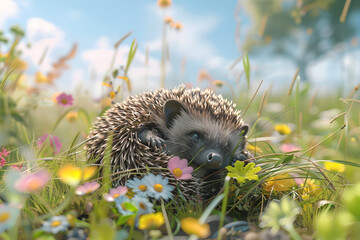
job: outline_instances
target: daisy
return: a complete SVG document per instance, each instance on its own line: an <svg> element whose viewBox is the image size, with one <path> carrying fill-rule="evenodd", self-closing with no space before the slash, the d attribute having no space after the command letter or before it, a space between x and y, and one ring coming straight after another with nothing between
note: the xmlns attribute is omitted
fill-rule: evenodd
<svg viewBox="0 0 360 240"><path fill-rule="evenodd" d="M144 182L144 179L146 178L141 179L141 180L137 178L133 178L132 180L128 180L126 186L127 184L127 187L131 188L134 193L137 193L148 194L148 188Z"/></svg>
<svg viewBox="0 0 360 240"><path fill-rule="evenodd" d="M138 195L131 199L134 204L135 204L138 209L138 215L141 215L150 213L154 212L153 208L153 204L148 200L148 198Z"/></svg>
<svg viewBox="0 0 360 240"><path fill-rule="evenodd" d="M66 216L60 215L62 216L54 216L50 219L49 220L44 222L43 225L42 230L46 232L49 232L55 234L61 231L66 231L69 225Z"/></svg>
<svg viewBox="0 0 360 240"><path fill-rule="evenodd" d="M134 214L134 211L129 210L126 206L127 204L131 204L131 200L124 195L120 195L122 196L116 198L115 200L116 206L118 210L119 213L125 216L132 215Z"/></svg>
<svg viewBox="0 0 360 240"><path fill-rule="evenodd" d="M154 175L150 173L148 175L143 178L143 181L147 187L149 191L150 196L156 198L154 199L159 199L161 198L165 200L169 200L173 197L171 192L174 188L174 187L168 184L168 179L164 178L160 175Z"/></svg>
<svg viewBox="0 0 360 240"><path fill-rule="evenodd" d="M0 207L0 233L1 233L13 226L15 226L14 225L19 214L19 210L17 208L9 206L10 205L5 204L1 204Z"/></svg>

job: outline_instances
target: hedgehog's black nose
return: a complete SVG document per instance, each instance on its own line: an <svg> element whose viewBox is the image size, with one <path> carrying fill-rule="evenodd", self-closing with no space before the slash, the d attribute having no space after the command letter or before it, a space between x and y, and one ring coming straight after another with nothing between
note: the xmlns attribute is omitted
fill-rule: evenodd
<svg viewBox="0 0 360 240"><path fill-rule="evenodd" d="M219 168L222 164L222 156L216 153L212 152L210 152L207 156L207 160L208 164L207 162L208 167L215 168Z"/></svg>

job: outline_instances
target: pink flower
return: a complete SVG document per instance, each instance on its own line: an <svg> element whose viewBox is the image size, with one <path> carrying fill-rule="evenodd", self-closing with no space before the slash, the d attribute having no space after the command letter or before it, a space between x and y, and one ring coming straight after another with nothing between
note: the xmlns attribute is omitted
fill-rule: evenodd
<svg viewBox="0 0 360 240"><path fill-rule="evenodd" d="M175 178L179 179L183 179L183 180L192 178L191 172L192 174L193 168L191 167L187 167L188 163L187 159L181 159L180 161L180 157L176 156L172 158L171 158L168 163L168 168Z"/></svg>
<svg viewBox="0 0 360 240"><path fill-rule="evenodd" d="M56 98L57 103L60 105L65 106L69 106L73 105L73 98L71 94L70 94L63 93L59 94Z"/></svg>
<svg viewBox="0 0 360 240"><path fill-rule="evenodd" d="M50 179L50 176L47 170L41 170L37 172L32 174L25 174L21 176L18 180L16 180L14 185L15 189L21 192L30 192L28 193L34 192L43 188Z"/></svg>
<svg viewBox="0 0 360 240"><path fill-rule="evenodd" d="M2 167L7 163L5 159L0 156L0 167Z"/></svg>
<svg viewBox="0 0 360 240"><path fill-rule="evenodd" d="M12 165L11 168L17 170L17 171L21 171L23 166L23 164L19 164L21 165Z"/></svg>
<svg viewBox="0 0 360 240"><path fill-rule="evenodd" d="M76 194L81 196L87 194L91 193L98 189L100 186L100 184L95 181L91 182L89 182L85 183L77 188L75 192Z"/></svg>
<svg viewBox="0 0 360 240"><path fill-rule="evenodd" d="M106 201L111 202L115 201L115 199L121 196L126 194L128 191L127 187L125 186L119 186L116 188L112 188L109 193L103 195L103 197Z"/></svg>
<svg viewBox="0 0 360 240"><path fill-rule="evenodd" d="M9 155L10 151L8 151L4 148L2 148L2 152L0 152L0 158L2 154L3 159L4 158L5 158Z"/></svg>
<svg viewBox="0 0 360 240"><path fill-rule="evenodd" d="M293 144L283 144L280 146L280 150L283 152L290 152L297 151L301 150L301 148Z"/></svg>
<svg viewBox="0 0 360 240"><path fill-rule="evenodd" d="M45 141L49 136L50 145L53 150L54 150L54 154L58 154L60 151L62 147L62 144L57 136L45 134L40 137L38 143L37 141L37 146L40 147Z"/></svg>

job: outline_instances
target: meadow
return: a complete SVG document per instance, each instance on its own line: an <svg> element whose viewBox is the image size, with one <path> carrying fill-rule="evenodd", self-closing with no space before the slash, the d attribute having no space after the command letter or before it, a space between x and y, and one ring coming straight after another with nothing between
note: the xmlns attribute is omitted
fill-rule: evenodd
<svg viewBox="0 0 360 240"><path fill-rule="evenodd" d="M227 174L222 191L207 202L184 198L177 188L169 184L167 179L151 174L151 168L146 175L135 175L137 180L129 181L126 186L113 187L110 180L116 176L111 173L109 158L104 159L102 175L100 166L94 165L88 160L84 149L86 138L95 120L116 102L120 102L132 93L132 81L127 74L137 49L136 40L131 44L126 65L117 69L110 65L111 74L104 76L102 98L94 100L90 95L83 91L56 92L50 95L48 90L67 68L76 53L76 45L53 64L53 71L46 74L39 72L34 75L35 83L29 84L24 74L27 64L17 49L25 33L17 26L8 30L14 37L10 40L0 35L0 45L7 46L8 52L0 52L0 207L0 239L8 240L15 239L225 239L272 239L273 234L282 239L357 239L360 234L360 177L357 173L359 167L360 111L358 96L359 85L342 88L332 94L324 95L318 94L310 82L301 81L297 71L280 93L270 88L260 92L261 82L251 89L251 59L245 54L238 62L244 65L241 86L233 86L223 81L215 80L205 73L199 80L198 85L206 83L208 88L216 92L225 92L223 96L233 101L242 112L243 120L250 125L247 148L253 155L253 162L245 165L240 161L225 169ZM176 174L169 164L169 169L180 182L193 176L182 176L184 169ZM115 44L114 54L123 40L132 36L127 34ZM141 185L154 191L143 194L139 190ZM180 159L175 157L171 159L177 167ZM165 75L160 80L165 84ZM164 62L160 68L165 68Z"/></svg>

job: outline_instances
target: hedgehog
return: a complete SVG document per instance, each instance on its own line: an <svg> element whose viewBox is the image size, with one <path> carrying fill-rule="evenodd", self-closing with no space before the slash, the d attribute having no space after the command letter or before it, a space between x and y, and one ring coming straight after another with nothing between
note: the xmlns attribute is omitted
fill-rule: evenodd
<svg viewBox="0 0 360 240"><path fill-rule="evenodd" d="M241 118L240 113L235 104L214 93L210 90L188 89L184 86L180 86L171 90L165 89L160 89L133 96L122 102L114 104L103 116L98 118L88 137L86 147L88 159L94 159L96 164L103 165L105 150L111 135L112 141L110 163L110 170L114 176L112 180L113 186L124 185L131 174L123 174L127 170L132 170L138 173L146 173L149 168L153 174L160 174L169 179L171 185L178 186L184 196L188 198L199 197L206 199L213 196L221 190L225 173L224 168L239 160L244 161L251 158L251 154L245 150L248 128ZM164 171L167 167L169 160L175 156L188 159L194 170L192 179L177 181L169 171ZM116 176L117 172L121 176Z"/></svg>

